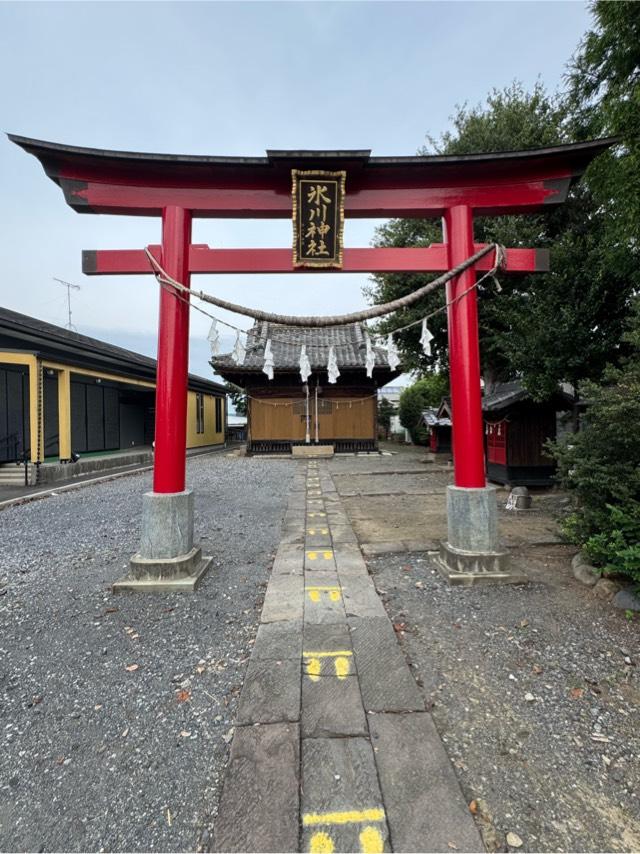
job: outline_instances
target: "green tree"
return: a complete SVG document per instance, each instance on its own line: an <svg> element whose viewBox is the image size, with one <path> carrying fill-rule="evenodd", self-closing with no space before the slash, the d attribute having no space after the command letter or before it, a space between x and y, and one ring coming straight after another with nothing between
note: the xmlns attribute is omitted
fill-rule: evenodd
<svg viewBox="0 0 640 854"><path fill-rule="evenodd" d="M479 291L479 312L482 370L488 389L497 381L518 375L536 399L545 399L562 380L576 384L584 378L598 379L606 363L615 358L635 276L633 262L625 248L609 238L606 209L594 197L589 185L584 182L573 189L566 204L534 216L478 218L475 223L475 238L486 242L497 241L508 246L530 246L551 249L551 273L526 276L501 276L502 293L490 285ZM568 141L565 103L547 93L540 83L529 93L516 83L506 89L490 93L485 105L458 107L452 121L453 129L419 153L463 155L474 152L534 148ZM436 364L447 365L446 317L443 311L429 323L434 338L431 358L421 354L418 327L399 334L398 339L405 366L422 371ZM386 246L425 245L442 239L439 226L428 220L393 220L377 231L376 244ZM367 293L372 302L382 302L409 292L428 281L428 276L376 276ZM431 295L400 318L392 318L383 325L386 330L418 318L444 304L443 292Z"/></svg>
<svg viewBox="0 0 640 854"><path fill-rule="evenodd" d="M236 415L242 416L246 416L248 411L248 404L246 391L238 386L226 380L224 384L228 391L227 392L230 399L234 407Z"/></svg>
<svg viewBox="0 0 640 854"><path fill-rule="evenodd" d="M401 424L408 430L413 441L418 444L424 443L426 439L426 431L418 426L419 419L425 409L439 406L443 398L448 392L448 380L446 375L441 373L431 373L424 376L403 390L400 396L398 412Z"/></svg>
<svg viewBox="0 0 640 854"><path fill-rule="evenodd" d="M636 2L604 2L598 0L589 4L594 26L584 37L571 63L568 76L571 131L578 140L608 135L619 136L620 144L601 157L589 170L590 183L600 202L606 207L610 225L620 240L637 251L640 237L640 5Z"/></svg>
<svg viewBox="0 0 640 854"><path fill-rule="evenodd" d="M640 422L640 300L637 300L630 330L623 337L631 353L622 359L620 367L610 367L605 371L603 385L587 384L586 392L589 403L586 422L581 432L564 442L556 443L552 448L559 465L559 477L563 485L573 491L578 500L578 508L565 525L566 532L573 541L583 546L597 564L607 570L625 573L640 583L640 432L635 428Z"/></svg>
<svg viewBox="0 0 640 854"><path fill-rule="evenodd" d="M377 420L378 424L385 432L386 439L388 438L391 424L391 418L396 412L396 410L392 403L387 399L383 397L378 401Z"/></svg>

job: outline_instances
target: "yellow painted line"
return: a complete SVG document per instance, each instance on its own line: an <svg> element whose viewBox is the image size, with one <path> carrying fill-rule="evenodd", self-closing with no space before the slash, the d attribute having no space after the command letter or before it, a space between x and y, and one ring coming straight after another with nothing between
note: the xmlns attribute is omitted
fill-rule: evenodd
<svg viewBox="0 0 640 854"><path fill-rule="evenodd" d="M321 831L318 831L312 835L310 842L310 846L309 850L310 854L332 854L335 850L334 842L329 835Z"/></svg>
<svg viewBox="0 0 640 854"><path fill-rule="evenodd" d="M333 550L327 550L321 551L313 550L311 551L307 551L306 554L307 558L312 561L318 559L319 554L321 554L325 560L331 560L333 557Z"/></svg>
<svg viewBox="0 0 640 854"><path fill-rule="evenodd" d="M306 515L311 518L320 517L326 517L326 513L324 512L310 512Z"/></svg>
<svg viewBox="0 0 640 854"><path fill-rule="evenodd" d="M324 586L314 585L312 586L307 586L306 589L307 591L314 590L337 591L341 591L339 586Z"/></svg>
<svg viewBox="0 0 640 854"><path fill-rule="evenodd" d="M340 656L351 656L353 655L352 651L344 651L340 650L340 651L305 652L303 652L303 657L309 657L320 658Z"/></svg>
<svg viewBox="0 0 640 854"><path fill-rule="evenodd" d="M382 835L378 829L374 827L366 827L359 833L360 851L364 854L381 854L384 850L384 841Z"/></svg>
<svg viewBox="0 0 640 854"><path fill-rule="evenodd" d="M341 825L355 823L361 823L375 821L384 821L385 815L383 808L370 808L372 809L330 812L326 813L314 813L304 814L302 818L303 826L332 825Z"/></svg>

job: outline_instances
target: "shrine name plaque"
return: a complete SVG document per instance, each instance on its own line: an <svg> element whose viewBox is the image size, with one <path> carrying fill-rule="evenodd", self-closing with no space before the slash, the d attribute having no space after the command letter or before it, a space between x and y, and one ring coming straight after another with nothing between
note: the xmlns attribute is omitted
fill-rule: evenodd
<svg viewBox="0 0 640 854"><path fill-rule="evenodd" d="M293 225L293 267L334 268L341 268L343 263L344 204L346 172L314 171L294 170L292 174Z"/></svg>

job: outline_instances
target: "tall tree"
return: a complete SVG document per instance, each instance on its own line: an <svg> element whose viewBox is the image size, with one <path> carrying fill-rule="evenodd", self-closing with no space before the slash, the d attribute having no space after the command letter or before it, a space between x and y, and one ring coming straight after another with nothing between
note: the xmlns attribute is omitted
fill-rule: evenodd
<svg viewBox="0 0 640 854"><path fill-rule="evenodd" d="M496 241L511 246L548 247L551 251L551 274L501 277L502 293L490 286L478 292L482 368L487 386L518 373L534 396L544 400L561 380L578 383L583 377L597 378L617 348L631 290L629 261L620 248L605 242L607 214L594 199L588 184L575 186L566 204L538 216L479 218L475 224L475 238L487 242ZM474 152L535 148L569 141L565 103L547 94L540 82L530 93L517 83L501 91L493 90L484 106L458 107L452 121L454 127L437 141L429 138L429 147L419 153L469 154ZM418 343L419 328L398 335L404 363L420 371L430 370L434 363L446 364L446 316L441 312L429 324L435 336L432 357L422 356ZM424 245L441 238L439 225L431 221L393 220L377 231L377 245ZM372 301L381 302L411 291L428 280L426 276L376 276L367 293ZM414 320L444 303L443 293L430 296L401 320ZM398 318L386 321L386 330L401 324Z"/></svg>

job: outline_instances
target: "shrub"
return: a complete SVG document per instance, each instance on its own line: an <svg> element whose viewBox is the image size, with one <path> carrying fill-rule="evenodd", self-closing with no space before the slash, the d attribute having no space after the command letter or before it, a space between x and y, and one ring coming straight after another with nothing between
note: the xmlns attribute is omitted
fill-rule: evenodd
<svg viewBox="0 0 640 854"><path fill-rule="evenodd" d="M559 481L577 497L577 510L564 524L565 534L574 542L581 545L603 571L622 573L640 584L640 421L640 311L638 302L635 307L630 332L624 336L623 345L630 345L629 354L622 360L620 368L607 370L603 385L588 384L582 391L589 402L584 428L565 442L552 445L552 451L558 462Z"/></svg>
<svg viewBox="0 0 640 854"><path fill-rule="evenodd" d="M417 427L422 411L427 408L439 406L448 389L447 375L434 373L425 376L403 390L400 396L398 412L401 424L409 431L413 442L417 444L426 444L428 433L424 428Z"/></svg>

